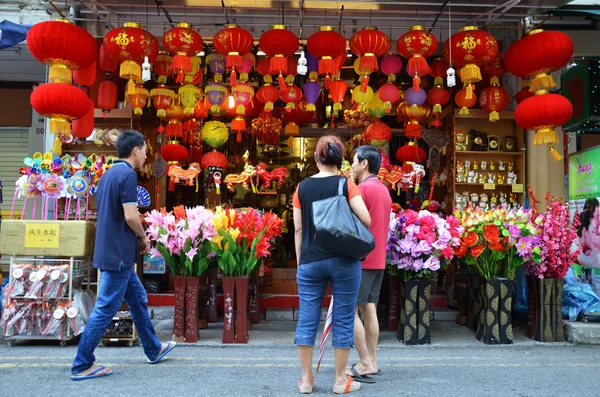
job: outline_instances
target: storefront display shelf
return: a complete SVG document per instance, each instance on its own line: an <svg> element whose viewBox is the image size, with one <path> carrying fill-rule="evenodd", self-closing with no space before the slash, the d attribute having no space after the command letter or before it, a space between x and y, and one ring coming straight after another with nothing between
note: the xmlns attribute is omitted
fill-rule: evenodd
<svg viewBox="0 0 600 397"><path fill-rule="evenodd" d="M465 155L472 156L482 156L486 157L490 156L497 157L512 157L523 156L525 152L515 152L493 151L455 151L456 155L459 156Z"/></svg>

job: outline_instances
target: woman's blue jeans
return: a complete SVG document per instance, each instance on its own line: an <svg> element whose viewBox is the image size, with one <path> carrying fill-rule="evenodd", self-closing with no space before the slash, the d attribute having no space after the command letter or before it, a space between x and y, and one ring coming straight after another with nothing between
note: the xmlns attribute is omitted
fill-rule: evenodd
<svg viewBox="0 0 600 397"><path fill-rule="evenodd" d="M323 260L299 265L297 273L297 281L299 290L300 306L299 318L296 331L295 345L314 346L322 310L322 303L328 283L331 283L334 302L332 318L332 343L335 348L353 348L354 324L358 293L362 274L360 261L340 256Z"/></svg>
<svg viewBox="0 0 600 397"><path fill-rule="evenodd" d="M159 356L162 346L155 333L147 308L147 296L144 288L137 275L132 267L124 267L117 271L102 271L97 300L80 340L77 353L72 368L72 374L77 374L90 368L95 362L94 350L99 344L114 316L119 310L124 299L129 307L131 315L146 355L152 361Z"/></svg>

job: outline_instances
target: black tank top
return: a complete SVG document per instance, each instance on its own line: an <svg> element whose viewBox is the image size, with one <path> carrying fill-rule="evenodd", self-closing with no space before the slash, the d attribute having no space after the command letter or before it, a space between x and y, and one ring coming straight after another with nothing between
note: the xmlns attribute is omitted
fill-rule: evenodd
<svg viewBox="0 0 600 397"><path fill-rule="evenodd" d="M327 249L316 244L314 236L316 232L313 218L312 203L316 201L323 200L337 195L339 180L344 177L336 176L330 176L321 178L310 177L301 182L298 191L298 197L300 202L302 214L302 241L300 261L299 265L331 258L337 255ZM344 195L348 199L348 184L344 183Z"/></svg>

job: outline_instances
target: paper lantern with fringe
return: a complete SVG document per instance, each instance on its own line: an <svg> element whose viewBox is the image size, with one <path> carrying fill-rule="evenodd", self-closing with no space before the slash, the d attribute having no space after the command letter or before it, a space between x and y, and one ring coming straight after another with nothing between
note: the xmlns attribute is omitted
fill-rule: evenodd
<svg viewBox="0 0 600 397"><path fill-rule="evenodd" d="M431 70L427 62L426 58L432 55L436 51L438 43L435 35L427 31L421 25L416 25L411 27L409 31L403 34L397 41L397 49L401 56L408 59L407 69L407 73L413 77L413 90L418 92L420 85L420 78L429 74Z"/></svg>
<svg viewBox="0 0 600 397"><path fill-rule="evenodd" d="M291 85L287 85L287 91L280 90L280 97L282 101L286 103L285 109L290 110L295 109L296 105L302 98L303 94L301 89L292 83Z"/></svg>
<svg viewBox="0 0 600 397"><path fill-rule="evenodd" d="M330 83L329 85L329 89L331 97L334 103L333 108L333 113L337 116L339 112L343 107L343 103L344 99L348 86L346 82L342 80L338 80Z"/></svg>
<svg viewBox="0 0 600 397"><path fill-rule="evenodd" d="M184 112L187 117L191 116L194 112L194 107L199 100L202 96L201 89L191 84L187 84L180 87L178 91L179 98L181 99L181 102L184 107Z"/></svg>
<svg viewBox="0 0 600 397"><path fill-rule="evenodd" d="M173 58L168 52L164 51L160 51L153 65L153 69L154 73L158 76L157 80L158 84L163 85L167 83L167 77L171 74L172 70L171 66Z"/></svg>
<svg viewBox="0 0 600 397"><path fill-rule="evenodd" d="M192 66L191 57L195 56L203 49L203 41L199 33L194 30L191 25L185 22L181 22L175 27L166 32L163 38L163 45L168 52L173 56L172 69L176 76L176 84L184 84L185 74L192 72Z"/></svg>
<svg viewBox="0 0 600 397"><path fill-rule="evenodd" d="M376 121L369 125L364 131L363 136L366 142L370 145L378 147L384 146L389 143L392 137L392 133L391 129L388 125L380 121Z"/></svg>
<svg viewBox="0 0 600 397"><path fill-rule="evenodd" d="M219 147L226 143L229 137L229 131L224 123L217 121L207 121L204 125L202 129L202 136L205 143L214 148Z"/></svg>
<svg viewBox="0 0 600 397"><path fill-rule="evenodd" d="M228 95L228 91L226 87L221 83L216 82L212 82L207 84L205 88L205 93L211 106L210 112L213 114L220 114L222 110L220 109L221 105L225 103Z"/></svg>
<svg viewBox="0 0 600 397"><path fill-rule="evenodd" d="M479 96L479 104L481 108L489 113L489 122L495 122L499 120L499 113L505 109L510 102L510 94L501 86L494 85L487 88L482 91Z"/></svg>
<svg viewBox="0 0 600 397"><path fill-rule="evenodd" d="M497 55L493 61L483 66L482 71L487 74L490 78L490 85L501 85L501 80L507 71L504 61L504 54L499 51Z"/></svg>
<svg viewBox="0 0 600 397"><path fill-rule="evenodd" d="M359 86L353 88L352 93L352 98L354 102L358 104L357 110L360 112L364 112L367 108L367 104L371 102L375 94L372 88L367 86L367 89L363 92Z"/></svg>
<svg viewBox="0 0 600 397"><path fill-rule="evenodd" d="M393 104L397 102L401 97L401 93L398 87L391 83L387 83L382 85L377 94L383 102L383 108L386 113L390 113Z"/></svg>
<svg viewBox="0 0 600 397"><path fill-rule="evenodd" d="M367 89L370 74L379 70L377 58L385 55L389 51L391 46L389 37L384 33L377 30L376 26L367 26L362 30L356 32L349 41L349 45L350 49L360 60L359 68L363 74L363 77L360 90L364 93Z"/></svg>
<svg viewBox="0 0 600 397"><path fill-rule="evenodd" d="M250 84L246 83L239 83L231 88L233 96L235 100L236 108L236 113L243 116L246 112L246 106L248 106L254 96L254 88Z"/></svg>
<svg viewBox="0 0 600 397"><path fill-rule="evenodd" d="M174 91L162 85L160 85L150 91L150 95L153 105L157 112L156 114L159 119L164 119L167 115L167 110L172 106L175 95Z"/></svg>
<svg viewBox="0 0 600 397"><path fill-rule="evenodd" d="M215 150L210 152L206 153L202 159L201 164L202 169L207 170L211 167L222 168L220 169L226 170L229 164L226 157L220 152Z"/></svg>
<svg viewBox="0 0 600 397"><path fill-rule="evenodd" d="M85 116L76 120L72 121L72 135L76 137L81 139L85 139L91 136L93 132L94 126L94 105L92 101L88 99L89 106L89 110Z"/></svg>
<svg viewBox="0 0 600 397"><path fill-rule="evenodd" d="M218 53L210 53L206 58L206 62L210 70L213 74L213 78L215 82L222 82L223 78L222 73L226 72L226 61L225 56Z"/></svg>
<svg viewBox="0 0 600 397"><path fill-rule="evenodd" d="M117 99L117 87L115 83L111 80L105 80L100 83L98 90L98 94L97 103L99 108L102 109L103 114L103 118L106 118L107 114L116 107Z"/></svg>
<svg viewBox="0 0 600 397"><path fill-rule="evenodd" d="M434 79L434 86L442 86L443 88L444 83L444 79L447 74L448 65L442 58L436 58L430 65L431 70L430 74Z"/></svg>
<svg viewBox="0 0 600 397"><path fill-rule="evenodd" d="M85 87L89 87L95 83L96 77L96 70L97 66L95 61L87 67L78 69L73 71L73 79L75 83L79 86Z"/></svg>
<svg viewBox="0 0 600 397"><path fill-rule="evenodd" d="M259 40L259 45L261 49L269 58L269 74L279 76L279 86L284 88L285 84L283 75L290 73L288 66L288 57L291 57L299 49L299 42L296 34L288 30L286 26L282 24L276 24L269 30L263 33Z"/></svg>
<svg viewBox="0 0 600 397"><path fill-rule="evenodd" d="M305 98L307 102L307 109L310 111L316 111L316 103L321 93L321 86L318 82L314 81L310 81L303 84L303 93Z"/></svg>
<svg viewBox="0 0 600 397"><path fill-rule="evenodd" d="M342 35L336 32L332 26L321 26L318 31L310 36L307 41L307 48L311 55L318 59L318 69L319 75L324 75L329 76L333 75L337 72L336 63L334 59L346 53L346 40Z"/></svg>
<svg viewBox="0 0 600 397"><path fill-rule="evenodd" d="M279 90L275 87L269 84L268 84L259 88L259 89L256 95L257 99L261 102L265 104L264 108L267 113L273 110L274 103L279 99Z"/></svg>
<svg viewBox="0 0 600 397"><path fill-rule="evenodd" d="M235 24L227 24L224 29L216 33L213 39L213 45L216 51L226 57L226 68L231 71L230 78L230 84L234 87L237 83L236 69L243 65L243 56L251 50L254 42L251 33Z"/></svg>
<svg viewBox="0 0 600 397"><path fill-rule="evenodd" d="M126 95L127 95L127 99L130 105L134 110L134 114L137 116L142 116L144 107L147 105L149 94L148 90L141 85L134 85L133 91L128 88ZM132 80L127 84L132 85Z"/></svg>
<svg viewBox="0 0 600 397"><path fill-rule="evenodd" d="M184 108L182 105L178 96L175 96L171 107L167 109L167 115L166 117L169 121L167 125L166 133L166 137L172 139L179 139L184 137L183 131L183 127L181 123L185 117Z"/></svg>
<svg viewBox="0 0 600 397"><path fill-rule="evenodd" d="M109 76L116 71L118 67L118 63L109 56L104 49L104 45L102 44L99 51L98 58L98 64L99 68L103 71L105 75Z"/></svg>
<svg viewBox="0 0 600 397"><path fill-rule="evenodd" d="M433 112L435 120L432 122L432 126L438 128L443 125L439 119L439 115L442 111L442 107L449 103L450 98L450 94L447 90L440 86L436 86L428 91L427 96L427 102L433 106Z"/></svg>
<svg viewBox="0 0 600 397"><path fill-rule="evenodd" d="M460 108L459 115L468 115L469 113L468 109L474 106L477 101L477 97L473 95L468 99L468 91L465 87L455 94L454 100L456 104Z"/></svg>
<svg viewBox="0 0 600 397"><path fill-rule="evenodd" d="M528 130L535 130L533 144L546 144L559 142L554 128L564 125L573 115L573 107L570 101L562 95L546 93L547 94L536 95L526 99L518 105L514 115L516 123L522 128Z"/></svg>
<svg viewBox="0 0 600 397"><path fill-rule="evenodd" d="M396 55L388 55L383 57L380 63L381 70L384 74L388 75L388 82L392 83L396 81L396 76L402 69L403 64L401 58Z"/></svg>
<svg viewBox="0 0 600 397"><path fill-rule="evenodd" d="M202 61L200 57L196 56L190 57L192 65L192 71L185 75L184 81L186 84L199 85L201 84L204 76L204 71L202 65Z"/></svg>

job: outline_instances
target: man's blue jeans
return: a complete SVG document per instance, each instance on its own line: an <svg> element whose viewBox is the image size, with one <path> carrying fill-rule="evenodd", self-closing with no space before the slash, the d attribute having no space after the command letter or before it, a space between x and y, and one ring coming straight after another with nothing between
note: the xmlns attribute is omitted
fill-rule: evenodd
<svg viewBox="0 0 600 397"><path fill-rule="evenodd" d="M124 299L129 307L131 315L146 355L151 360L156 359L159 355L162 346L156 335L147 310L147 296L144 288L137 275L132 267L124 267L117 271L102 271L97 300L85 328L78 346L78 351L72 367L72 374L77 374L91 368L95 361L94 351L100 342L114 316L119 310Z"/></svg>

